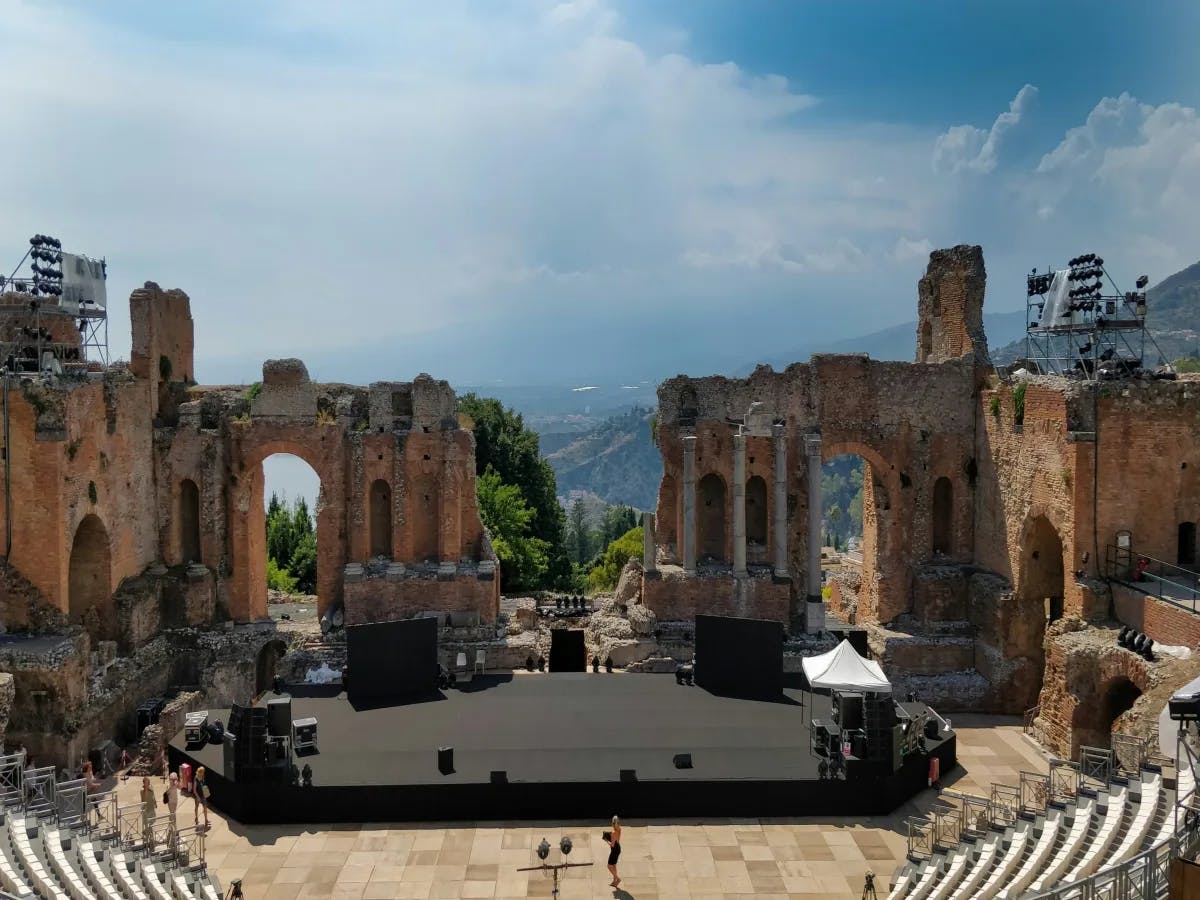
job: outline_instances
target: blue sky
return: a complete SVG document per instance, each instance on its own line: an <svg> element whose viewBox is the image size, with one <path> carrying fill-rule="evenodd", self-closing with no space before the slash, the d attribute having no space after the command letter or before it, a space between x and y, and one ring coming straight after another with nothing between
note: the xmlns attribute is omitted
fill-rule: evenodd
<svg viewBox="0 0 1200 900"><path fill-rule="evenodd" d="M361 381L410 378L421 370L462 383L627 380L719 371L825 337L839 339L909 320L929 249L963 242L983 244L989 272L988 309L1019 309L1025 270L1095 249L1128 281L1145 270L1155 281L1200 258L1199 71L1200 5L1183 3L781 2L765 0L505 0L432 4L287 0L266 4L94 3L9 0L0 27L10 76L0 86L9 137L0 147L0 165L8 175L0 239L16 256L32 231L58 234L69 247L109 258L113 348L128 352L127 294L145 279L189 291L196 320L197 375L202 381L254 381L265 357L301 356L317 378Z"/></svg>

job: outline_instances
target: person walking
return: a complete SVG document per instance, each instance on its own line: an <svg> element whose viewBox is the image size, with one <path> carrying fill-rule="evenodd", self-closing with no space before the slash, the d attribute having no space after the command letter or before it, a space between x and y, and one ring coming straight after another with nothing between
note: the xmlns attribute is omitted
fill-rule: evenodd
<svg viewBox="0 0 1200 900"><path fill-rule="evenodd" d="M621 828L619 817L614 815L611 821L612 831L605 834L605 840L611 846L607 866L613 877L611 884L614 888L619 886L621 879L617 872L617 865L621 852Z"/></svg>
<svg viewBox="0 0 1200 900"><path fill-rule="evenodd" d="M165 798L170 813L172 826L173 831L177 826L176 819L179 800L179 778L177 772L171 772L169 778L169 783Z"/></svg>
<svg viewBox="0 0 1200 900"><path fill-rule="evenodd" d="M153 845L153 821L155 817L156 809L155 793L148 776L143 776L140 794L143 808L143 833L144 843L147 849L151 849Z"/></svg>
<svg viewBox="0 0 1200 900"><path fill-rule="evenodd" d="M199 811L202 807L204 811L204 824L206 828L210 827L207 801L208 801L209 790L206 783L206 770L204 766L200 766L196 770L193 787L193 797L195 802L194 811L194 824L199 825Z"/></svg>

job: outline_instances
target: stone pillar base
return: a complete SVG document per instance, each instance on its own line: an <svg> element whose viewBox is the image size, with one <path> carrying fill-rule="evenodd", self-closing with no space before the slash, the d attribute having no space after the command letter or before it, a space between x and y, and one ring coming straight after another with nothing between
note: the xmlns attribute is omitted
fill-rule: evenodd
<svg viewBox="0 0 1200 900"><path fill-rule="evenodd" d="M805 607L805 634L816 634L824 630L825 626L825 607L823 602L819 600L814 602L810 601L806 602Z"/></svg>

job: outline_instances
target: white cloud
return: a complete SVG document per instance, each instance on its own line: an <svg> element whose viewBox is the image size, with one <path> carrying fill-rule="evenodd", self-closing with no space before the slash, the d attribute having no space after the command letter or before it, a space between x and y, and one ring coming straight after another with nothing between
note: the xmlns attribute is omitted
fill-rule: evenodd
<svg viewBox="0 0 1200 900"><path fill-rule="evenodd" d="M952 127L938 137L934 147L933 162L935 171L950 174L965 171L985 174L993 172L997 166L1001 148L1007 134L1017 127L1030 110L1039 90L1035 87L1026 83L1020 90L1010 104L1009 109L998 116L988 131L969 125L960 125Z"/></svg>
<svg viewBox="0 0 1200 900"><path fill-rule="evenodd" d="M898 238L891 254L892 258L898 262L906 262L916 260L926 260L934 249L932 242L927 238L912 239L903 236Z"/></svg>

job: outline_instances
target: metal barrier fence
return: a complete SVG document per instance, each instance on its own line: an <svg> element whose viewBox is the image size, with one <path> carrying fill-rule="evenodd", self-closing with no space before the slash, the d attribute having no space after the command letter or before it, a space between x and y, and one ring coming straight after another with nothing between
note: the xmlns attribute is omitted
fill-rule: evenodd
<svg viewBox="0 0 1200 900"><path fill-rule="evenodd" d="M1138 591L1195 612L1200 611L1200 575L1191 570L1138 552L1130 548L1121 548L1109 545L1106 554L1106 571L1109 578L1129 586Z"/></svg>

